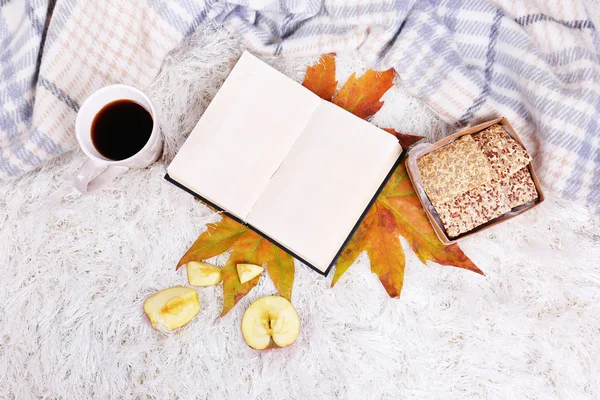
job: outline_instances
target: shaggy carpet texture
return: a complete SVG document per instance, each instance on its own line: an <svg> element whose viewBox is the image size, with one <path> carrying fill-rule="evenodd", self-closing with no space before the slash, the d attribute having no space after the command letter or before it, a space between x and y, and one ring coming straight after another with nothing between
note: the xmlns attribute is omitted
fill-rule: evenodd
<svg viewBox="0 0 600 400"><path fill-rule="evenodd" d="M244 310L252 300L276 292L268 276L224 318L218 318L222 302L222 286L198 289L202 310L196 319L176 333L162 334L153 330L141 308L145 299L158 290L187 283L185 269L175 272L176 262L208 224L220 217L163 179L166 167L244 49L222 30L206 27L187 41L166 60L160 74L147 91L156 102L166 143L163 159L148 169L128 172L95 196L82 196L72 188L72 178L85 159L80 151L60 157L42 169L19 180L0 184L0 399L106 399L110 398L201 399L382 399L416 398L449 399L481 398L599 399L600 393L600 222L586 208L550 197L541 207L462 242L461 246L487 276L435 264L423 265L401 239L407 254L405 285L400 299L390 299L373 273L364 254L332 290L330 282L297 262L293 300L303 323L298 341L289 348L259 352L246 347L239 325ZM451 130L427 109L396 86L384 96L385 105L372 122L436 140ZM300 82L312 59L266 59L269 63ZM342 84L351 73L365 71L356 53L338 56L338 80Z"/></svg>

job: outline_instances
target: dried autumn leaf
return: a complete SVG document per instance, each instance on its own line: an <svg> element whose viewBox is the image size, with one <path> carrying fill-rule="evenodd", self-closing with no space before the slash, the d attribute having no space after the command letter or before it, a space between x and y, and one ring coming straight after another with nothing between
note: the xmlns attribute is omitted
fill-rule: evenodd
<svg viewBox="0 0 600 400"><path fill-rule="evenodd" d="M380 72L369 69L361 76L357 78L355 72L350 76L348 80L332 100L332 102L359 117L365 119L369 118L379 111L384 104L380 100L384 93L393 86L393 81L395 74L394 70L390 69L386 71Z"/></svg>
<svg viewBox="0 0 600 400"><path fill-rule="evenodd" d="M214 257L227 251L232 248L239 238L250 231L249 228L228 217L224 216L222 220L217 223L212 223L207 226L207 230L198 237L198 238L179 261L176 268L177 269L191 261L202 261Z"/></svg>
<svg viewBox="0 0 600 400"><path fill-rule="evenodd" d="M359 78L353 74L333 100L333 95L337 86L336 75L336 64L335 57L326 54L322 56L316 64L307 68L304 81L302 85L327 101L331 101L362 118L368 118L376 113L383 106L383 102L379 101L388 89L393 86L393 78L395 74L392 69L381 73L370 70ZM382 128L397 137L402 147L407 148L424 137L418 136L400 133L391 128ZM358 103L354 99L358 99Z"/></svg>
<svg viewBox="0 0 600 400"><path fill-rule="evenodd" d="M332 283L332 287L354 262L363 250L368 252L372 272L376 274L391 297L396 297L400 295L400 291L403 285L404 275L405 256L398 238L398 226L393 214L384 207L376 202L369 211L338 259Z"/></svg>
<svg viewBox="0 0 600 400"><path fill-rule="evenodd" d="M179 261L177 268L192 261L201 261L232 250L231 254L227 260L222 272L224 294L222 316L226 314L246 295L259 283L260 275L241 285L237 274L236 265L240 263L250 263L260 265L266 265L267 270L279 293L284 298L291 299L295 269L293 258L288 254L269 241L247 227L224 215L219 223L209 224L207 231L201 234L195 242Z"/></svg>
<svg viewBox="0 0 600 400"><path fill-rule="evenodd" d="M431 261L442 265L453 266L469 270L480 274L484 274L463 252L457 244L446 246L438 239L421 205L403 164L397 167L393 176L384 189L378 200L392 212L399 224L399 232L407 241L420 260L424 263Z"/></svg>
<svg viewBox="0 0 600 400"><path fill-rule="evenodd" d="M320 97L328 101L332 98L337 86L336 75L336 67L335 58L331 55L326 54L321 56L320 60L314 65L307 68L304 80L302 85Z"/></svg>
<svg viewBox="0 0 600 400"><path fill-rule="evenodd" d="M398 297L402 291L405 263L405 257L398 238L402 235L422 262L432 261L444 265L449 265L483 274L481 270L464 254L457 244L446 246L439 241L425 214L409 179L405 167L401 164L396 169L359 227L339 257L332 282L333 287L354 262L361 252L366 251L369 257L372 271L377 274L388 294L392 297Z"/></svg>
<svg viewBox="0 0 600 400"><path fill-rule="evenodd" d="M423 136L412 135L400 133L391 128L382 128L382 129L398 138L398 140L401 146L406 149L407 148L413 144L414 144L420 140L423 139Z"/></svg>

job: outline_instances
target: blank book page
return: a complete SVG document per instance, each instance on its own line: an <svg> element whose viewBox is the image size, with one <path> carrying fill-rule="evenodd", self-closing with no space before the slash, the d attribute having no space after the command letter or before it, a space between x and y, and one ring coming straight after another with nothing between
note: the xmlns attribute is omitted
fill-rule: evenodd
<svg viewBox="0 0 600 400"><path fill-rule="evenodd" d="M297 83L248 53L244 53L180 150L168 168L171 178L240 218L245 219L275 172L302 132L311 115L321 102L319 98Z"/></svg>
<svg viewBox="0 0 600 400"><path fill-rule="evenodd" d="M363 212L402 152L402 148L394 136L328 102L322 101L293 147L257 201L247 219L250 224L323 271L328 267Z"/></svg>

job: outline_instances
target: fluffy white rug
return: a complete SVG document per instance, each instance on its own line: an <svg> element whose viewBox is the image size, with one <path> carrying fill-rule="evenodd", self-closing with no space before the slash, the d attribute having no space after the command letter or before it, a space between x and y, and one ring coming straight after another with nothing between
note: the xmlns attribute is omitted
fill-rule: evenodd
<svg viewBox="0 0 600 400"><path fill-rule="evenodd" d="M0 304L0 399L58 398L141 398L262 399L533 398L600 399L600 222L584 208L551 198L538 209L463 242L463 250L487 273L485 277L453 268L421 264L408 248L405 284L401 299L389 299L363 256L333 290L329 288L331 278L324 278L298 264L293 299L302 320L301 335L295 345L287 349L256 352L245 345L239 326L243 311L252 300L275 291L267 277L228 315L220 320L222 286L199 289L202 311L192 323L171 335L158 334L150 326L141 308L145 298L159 289L186 283L185 270L175 272L174 265L208 222L219 219L212 212L163 180L165 168L241 53L241 47L223 32L204 28L168 59L149 91L160 110L166 145L164 159L149 169L129 172L96 196L80 196L72 187L72 177L85 159L80 151L59 158L42 170L14 182L0 184ZM375 117L375 123L435 139L448 129L425 107L396 87L386 94L384 109ZM271 64L299 81L312 59L289 60L266 59ZM343 83L350 73L364 68L355 54L339 56L338 80Z"/></svg>

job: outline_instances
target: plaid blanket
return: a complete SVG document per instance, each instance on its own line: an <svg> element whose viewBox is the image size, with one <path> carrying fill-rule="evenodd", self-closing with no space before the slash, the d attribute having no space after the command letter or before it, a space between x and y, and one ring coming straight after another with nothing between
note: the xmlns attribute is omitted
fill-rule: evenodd
<svg viewBox="0 0 600 400"><path fill-rule="evenodd" d="M75 147L74 121L79 104L94 90L109 83L129 83L143 88L151 82L167 53L201 24L209 20L221 23L257 53L292 56L358 49L375 69L395 68L401 84L448 122L465 126L498 116L506 116L518 131L532 154L544 187L566 198L585 201L600 213L600 43L598 34L581 0L514 0L505 2L489 0L343 0L283 1L235 0L223 1L165 0L0 0L0 178L16 177L38 167L51 158Z"/></svg>

